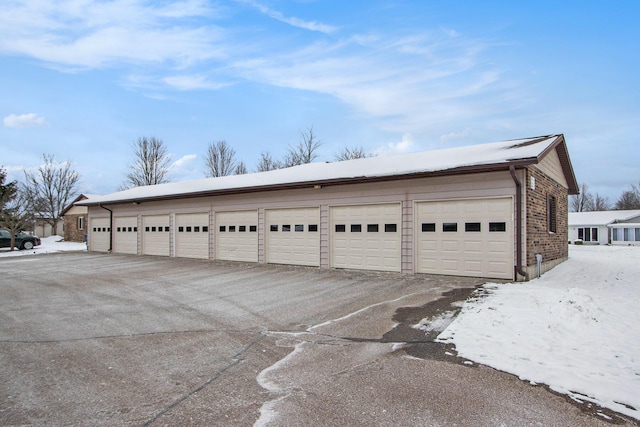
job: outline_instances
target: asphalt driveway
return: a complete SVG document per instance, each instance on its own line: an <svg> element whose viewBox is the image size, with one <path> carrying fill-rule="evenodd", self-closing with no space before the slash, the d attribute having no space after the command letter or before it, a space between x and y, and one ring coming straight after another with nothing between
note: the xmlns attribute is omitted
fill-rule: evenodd
<svg viewBox="0 0 640 427"><path fill-rule="evenodd" d="M429 342L429 333L410 327L424 317L463 297L482 280L325 270L307 268L133 256L69 253L0 259L0 425L346 425L607 425L604 420L541 387L534 387L504 373L462 362L450 349Z"/></svg>

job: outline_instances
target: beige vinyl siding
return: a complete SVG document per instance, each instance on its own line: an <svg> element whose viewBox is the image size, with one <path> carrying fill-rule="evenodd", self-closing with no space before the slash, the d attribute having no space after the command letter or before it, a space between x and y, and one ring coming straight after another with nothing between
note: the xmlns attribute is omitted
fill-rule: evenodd
<svg viewBox="0 0 640 427"><path fill-rule="evenodd" d="M565 177L556 149L551 151L535 166L554 180L566 188L568 188L568 184ZM530 183L526 183L525 185L530 185Z"/></svg>

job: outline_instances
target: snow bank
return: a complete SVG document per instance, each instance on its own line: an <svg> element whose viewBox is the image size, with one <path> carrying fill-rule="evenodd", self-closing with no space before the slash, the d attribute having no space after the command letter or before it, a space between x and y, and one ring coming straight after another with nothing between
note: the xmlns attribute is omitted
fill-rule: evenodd
<svg viewBox="0 0 640 427"><path fill-rule="evenodd" d="M41 239L41 245L30 250L26 250L18 251L20 250L11 251L7 248L0 249L0 258L5 257L10 257L32 255L70 251L86 251L87 247L86 243L71 242L67 242L60 236L53 236Z"/></svg>
<svg viewBox="0 0 640 427"><path fill-rule="evenodd" d="M454 343L460 356L518 376L533 383L544 383L555 391L567 394L575 399L589 401L640 420L640 303L640 247L570 246L570 259L541 277L528 283L488 284L483 287L488 295L475 297L465 304L460 314L438 338L440 342Z"/></svg>

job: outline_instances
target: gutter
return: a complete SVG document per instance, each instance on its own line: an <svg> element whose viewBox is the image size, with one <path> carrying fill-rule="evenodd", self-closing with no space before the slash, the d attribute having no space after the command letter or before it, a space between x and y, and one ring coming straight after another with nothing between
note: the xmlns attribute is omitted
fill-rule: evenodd
<svg viewBox="0 0 640 427"><path fill-rule="evenodd" d="M513 165L510 165L509 170L516 186L516 268L516 273L526 278L526 274L523 269L522 264L522 185L517 176Z"/></svg>
<svg viewBox="0 0 640 427"><path fill-rule="evenodd" d="M98 204L99 207L106 210L110 212L110 216L109 235L109 247L108 252L110 253L112 252L113 240L113 211L105 207L100 203L101 204Z"/></svg>

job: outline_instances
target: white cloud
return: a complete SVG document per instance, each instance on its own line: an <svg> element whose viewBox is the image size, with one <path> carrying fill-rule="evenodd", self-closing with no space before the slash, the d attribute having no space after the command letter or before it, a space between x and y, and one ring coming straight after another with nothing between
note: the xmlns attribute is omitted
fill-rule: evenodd
<svg viewBox="0 0 640 427"><path fill-rule="evenodd" d="M211 82L208 77L203 75L177 75L175 76L166 77L162 79L162 83L179 90L192 90L207 89L214 90L222 88L229 85L228 83Z"/></svg>
<svg viewBox="0 0 640 427"><path fill-rule="evenodd" d="M187 166L193 162L197 157L197 155L195 154L188 154L183 156L174 162L171 166L172 169L176 168L179 169Z"/></svg>
<svg viewBox="0 0 640 427"><path fill-rule="evenodd" d="M374 151L375 154L379 156L385 156L395 154L405 153L413 151L417 149L413 135L410 133L404 133L402 138L399 142L395 142L389 143L385 146L376 148Z"/></svg>
<svg viewBox="0 0 640 427"><path fill-rule="evenodd" d="M460 132L451 132L447 134L441 135L440 140L443 143L454 140L461 139L468 137L470 135L470 131L468 129Z"/></svg>
<svg viewBox="0 0 640 427"><path fill-rule="evenodd" d="M18 2L3 6L3 12L0 18L0 52L26 55L69 70L88 68L97 68L127 64L158 63L164 62L180 67L226 56L225 49L220 42L222 31L205 20L216 13L204 0L186 0L171 4L151 5L143 0L117 0L106 2L64 0L57 2Z"/></svg>
<svg viewBox="0 0 640 427"><path fill-rule="evenodd" d="M313 21L308 21L294 17L287 17L280 12L269 8L253 0L238 0L243 3L248 4L257 9L262 13L274 19L298 28L329 34L335 32L337 28L333 26Z"/></svg>
<svg viewBox="0 0 640 427"><path fill-rule="evenodd" d="M5 127L10 128L21 128L36 127L45 125L46 123L43 117L39 116L35 113L19 114L11 114L5 117L3 121Z"/></svg>

